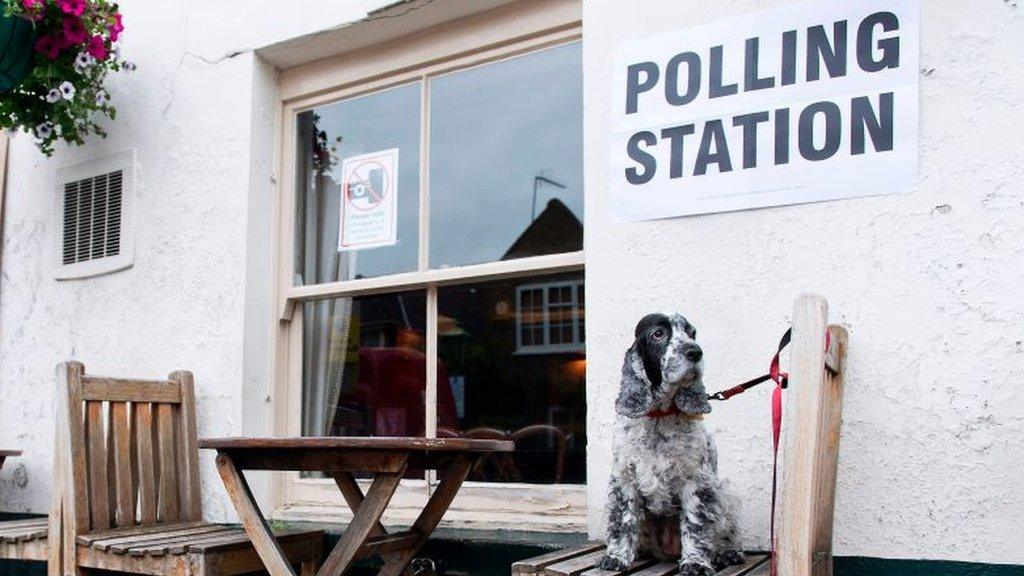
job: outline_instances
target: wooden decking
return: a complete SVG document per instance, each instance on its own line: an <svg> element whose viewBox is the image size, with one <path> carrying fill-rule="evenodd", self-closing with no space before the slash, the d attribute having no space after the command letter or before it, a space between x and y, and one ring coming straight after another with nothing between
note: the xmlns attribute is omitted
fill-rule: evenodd
<svg viewBox="0 0 1024 576"><path fill-rule="evenodd" d="M0 522L0 558L10 559L43 561L47 559L47 536L48 518L38 518Z"/></svg>
<svg viewBox="0 0 1024 576"><path fill-rule="evenodd" d="M512 576L670 576L678 573L678 564L674 562L662 562L652 559L638 561L623 571L607 571L596 567L605 553L605 544L598 542L591 542L582 546L553 552L514 563L512 569ZM744 564L728 567L718 572L715 576L759 576L768 573L769 566L767 554L749 554Z"/></svg>

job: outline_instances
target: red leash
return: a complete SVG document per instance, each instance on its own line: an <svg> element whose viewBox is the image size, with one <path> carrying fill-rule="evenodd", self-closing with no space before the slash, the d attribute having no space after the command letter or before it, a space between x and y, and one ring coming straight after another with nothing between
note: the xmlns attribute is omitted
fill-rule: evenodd
<svg viewBox="0 0 1024 576"><path fill-rule="evenodd" d="M788 386L788 373L780 370L780 355L782 351L791 341L792 329L787 329L780 340L777 350L771 361L768 373L723 391L708 395L708 400L719 400L723 401L742 393L759 384L771 380L775 382L776 386L772 393L771 404L773 444L773 458L770 529L771 574L775 576L777 567L776 560L775 517L777 491L776 487L778 462L777 461L782 419L782 390ZM830 345L830 334L826 330L825 348L827 352Z"/></svg>

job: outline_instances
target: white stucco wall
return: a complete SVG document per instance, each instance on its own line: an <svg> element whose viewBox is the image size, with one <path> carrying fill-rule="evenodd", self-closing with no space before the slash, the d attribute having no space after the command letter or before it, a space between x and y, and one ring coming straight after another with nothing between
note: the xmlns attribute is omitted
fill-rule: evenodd
<svg viewBox="0 0 1024 576"><path fill-rule="evenodd" d="M259 431L265 412L270 272L269 207L274 156L275 72L256 58L253 48L359 19L369 10L388 4L388 0L269 2L246 2L242 12L234 1L152 3L142 0L121 1L124 17L123 54L138 64L138 72L112 78L109 87L118 110L118 121L107 124L108 139L97 139L80 148L62 148L50 159L41 156L25 134L14 137L10 157L0 296L0 446L23 448L25 456L9 460L0 474L0 510L46 512L51 485L53 392L57 362L78 358L94 373L159 377L177 368L188 368L196 374L200 435L228 435ZM56 282L52 277L47 249L57 231L51 209L57 168L127 149L138 150L138 183L134 212L135 265L130 270L86 280ZM210 520L233 517L209 455L204 455L204 504Z"/></svg>
<svg viewBox="0 0 1024 576"><path fill-rule="evenodd" d="M653 0L645 2L584 2L587 286L588 290L588 466L591 531L599 534L611 453L610 432L622 353L631 341L635 319L652 310L682 310L698 327L708 366L708 387L714 389L763 373L798 292L813 291L829 297L833 321L845 324L851 333L835 521L835 554L883 557L947 559L1024 564L1024 461L1020 447L1024 444L1024 347L1021 327L1024 320L1024 161L1019 152L1024 123L1019 104L1024 100L1024 14L1017 3L999 0L959 2L922 1L920 187L908 194L631 224L610 223L606 202L611 65L614 43L783 4L764 0L720 2ZM743 500L742 523L750 547L767 545L770 487L770 423L767 386L717 407L709 420L721 451L721 468Z"/></svg>
<svg viewBox="0 0 1024 576"><path fill-rule="evenodd" d="M1024 563L1024 544L1017 529L1024 521L1024 391L1024 334L1024 209L1019 139L1024 122L1016 107L1024 100L1024 78L1012 72L1024 59L1021 7L1001 0L958 2L922 1L921 186L911 194L635 224L611 224L605 205L610 59L613 43L768 7L783 0L607 2L584 2L587 214L589 460L591 531L598 534L610 454L608 434L622 353L629 343L635 319L652 310L681 310L697 324L707 355L711 388L761 373L798 291L817 291L830 298L833 318L851 328L851 344L836 519L836 554ZM201 436L259 432L266 410L269 291L269 209L273 163L274 72L251 53L253 48L354 20L388 0L247 2L241 14L237 2L167 3L125 0L125 54L140 65L137 73L113 79L111 89L120 114L108 138L43 158L23 134L15 138L11 152L0 295L0 445L25 449L0 472L0 510L45 512L50 488L54 367L61 359L80 358L95 373L158 375L186 366L197 374ZM139 161L134 268L91 280L55 282L45 250L56 231L50 210L56 168L125 149L137 148ZM744 502L742 520L750 547L764 547L768 528L769 426L766 388L719 406L709 423L718 435L723 470ZM211 520L232 517L206 454L204 502Z"/></svg>

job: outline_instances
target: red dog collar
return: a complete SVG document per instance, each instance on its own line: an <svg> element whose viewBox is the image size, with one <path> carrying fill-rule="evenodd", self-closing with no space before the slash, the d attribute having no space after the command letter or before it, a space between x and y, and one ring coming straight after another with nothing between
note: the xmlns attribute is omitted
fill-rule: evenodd
<svg viewBox="0 0 1024 576"><path fill-rule="evenodd" d="M658 419L670 416L682 415L689 420L704 420L704 414L690 414L684 413L673 403L668 409L662 410L657 409L649 411L645 416L649 418Z"/></svg>

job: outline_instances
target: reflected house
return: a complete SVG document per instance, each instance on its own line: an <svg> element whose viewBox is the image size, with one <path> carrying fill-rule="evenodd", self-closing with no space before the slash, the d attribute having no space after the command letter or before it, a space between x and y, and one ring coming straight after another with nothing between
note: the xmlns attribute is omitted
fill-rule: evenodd
<svg viewBox="0 0 1024 576"><path fill-rule="evenodd" d="M439 299L439 341L441 360L448 372L460 427L449 431L439 426L439 433L484 437L515 437L518 449L511 462L491 462L492 466L477 471L478 479L551 483L585 483L585 386L584 291L582 273L574 272L520 280L509 279L444 290ZM502 260L582 250L583 224L563 202L553 198L507 250Z"/></svg>

